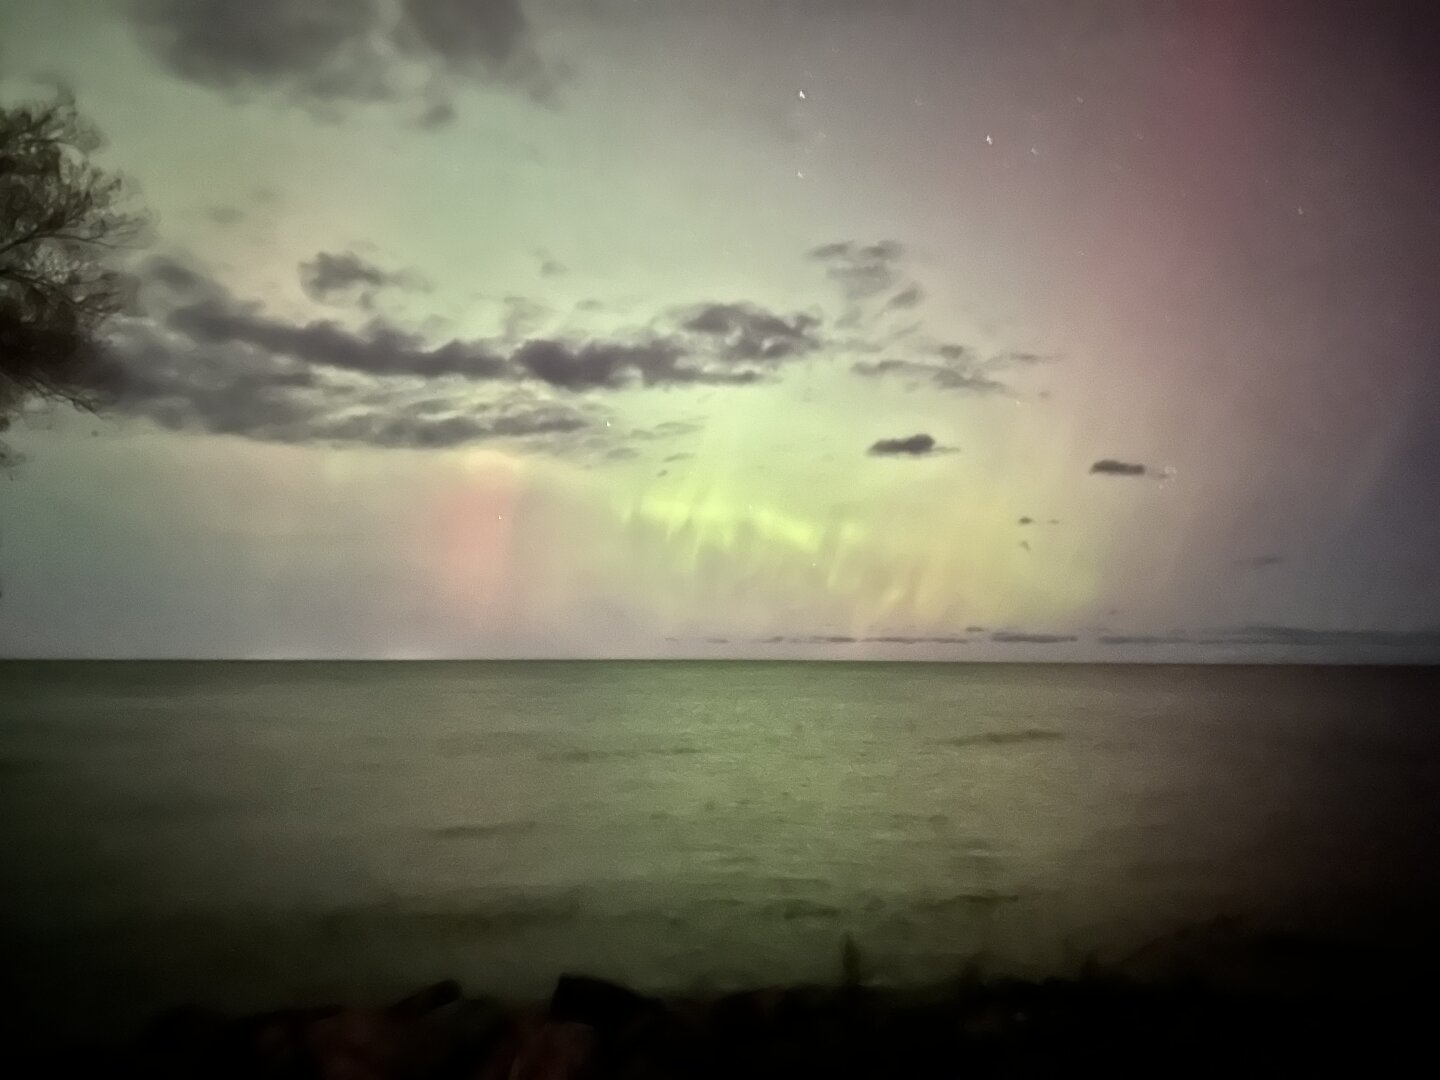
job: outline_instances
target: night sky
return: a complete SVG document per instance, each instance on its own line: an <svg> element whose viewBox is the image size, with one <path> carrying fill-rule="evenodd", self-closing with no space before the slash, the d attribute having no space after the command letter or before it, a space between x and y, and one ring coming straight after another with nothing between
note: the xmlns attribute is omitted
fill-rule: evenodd
<svg viewBox="0 0 1440 1080"><path fill-rule="evenodd" d="M28 459L0 488L0 654L34 656L821 656L834 658L1362 661L1440 659L1440 90L1437 18L1415 3L849 0L0 0L0 96L15 102L62 80L109 139L102 162L129 175L155 219L133 310L115 325L104 374L119 403L103 418L39 411L6 436Z"/></svg>

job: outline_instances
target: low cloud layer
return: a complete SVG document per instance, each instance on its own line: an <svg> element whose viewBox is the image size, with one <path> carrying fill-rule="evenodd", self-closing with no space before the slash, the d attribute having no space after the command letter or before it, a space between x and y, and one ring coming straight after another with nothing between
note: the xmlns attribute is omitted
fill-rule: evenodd
<svg viewBox="0 0 1440 1080"><path fill-rule="evenodd" d="M1092 637L1071 633L1026 631L994 631L985 636L986 628L972 625L963 633L846 635L842 634L780 634L752 640L753 645L828 645L840 647L870 644L883 645L969 645L980 641L1003 645L1066 645L1092 641L1103 646L1120 647L1204 646L1330 648L1337 649L1373 648L1403 650L1440 650L1440 628L1423 630L1332 630L1260 624L1187 633L1179 630L1162 633L1099 633Z"/></svg>
<svg viewBox="0 0 1440 1080"><path fill-rule="evenodd" d="M1255 624L1237 628L1216 636L1193 639L1202 644L1313 646L1382 646L1387 647L1440 648L1440 629L1404 630L1315 629L1283 625Z"/></svg>
<svg viewBox="0 0 1440 1080"><path fill-rule="evenodd" d="M378 445L456 445L525 428L575 432L595 413L591 407L568 408L565 397L673 387L746 387L774 381L788 365L873 351L893 334L844 332L816 311L782 313L745 300L710 301L672 307L630 329L541 333L553 311L527 296L505 296L503 332L490 338L436 337L377 312L376 298L384 290L428 290L430 285L413 270L387 268L352 251L322 251L299 265L300 284L312 302L343 308L334 317L296 318L276 314L257 302L238 296L195 263L171 256L155 256L138 266L139 304L117 330L105 382L118 401L164 425L295 441L307 438L368 441ZM934 361L891 359L855 365L860 374L921 373L935 386L989 393L1005 388L986 371L1039 361L1030 353L1008 353L982 361L965 345L920 343ZM466 417L438 408L417 417L396 397L399 380L443 382L456 401L498 400L514 389L557 400L557 407L528 422L508 406L502 417ZM842 243L820 247L809 255L851 281L852 292L900 256L900 245ZM926 433L877 440L867 450L874 457L917 458L956 452ZM392 424L379 412L351 411L342 424L334 407L356 380L369 381L372 411L383 397L395 411ZM624 436L607 432L600 454L614 448ZM181 374L182 358L194 363L194 372ZM236 399L229 406L216 399L223 391Z"/></svg>
<svg viewBox="0 0 1440 1080"><path fill-rule="evenodd" d="M1061 634L1002 631L998 631L990 634L990 640L995 643L1014 644L1055 644L1075 642L1079 639L1075 635Z"/></svg>
<svg viewBox="0 0 1440 1080"><path fill-rule="evenodd" d="M896 644L901 645L936 644L957 645L969 644L972 639L953 635L884 635L862 636L827 634L796 635L778 635L754 640L753 644L774 645L786 644L817 645Z"/></svg>
<svg viewBox="0 0 1440 1080"><path fill-rule="evenodd" d="M1098 635L1096 639L1099 643L1106 645L1162 645L1187 643L1189 639L1182 635L1112 634Z"/></svg>
<svg viewBox="0 0 1440 1080"><path fill-rule="evenodd" d="M1271 624L1254 624L1232 628L1204 631L1191 634L1177 633L1158 635L1102 635L1096 639L1105 645L1166 645L1332 647L1367 647L1440 649L1440 628L1416 630L1320 629Z"/></svg>

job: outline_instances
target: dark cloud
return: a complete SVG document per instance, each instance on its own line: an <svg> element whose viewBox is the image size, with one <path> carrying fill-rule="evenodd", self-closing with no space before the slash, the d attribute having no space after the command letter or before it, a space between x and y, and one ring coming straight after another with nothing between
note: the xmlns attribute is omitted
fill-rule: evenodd
<svg viewBox="0 0 1440 1080"><path fill-rule="evenodd" d="M215 295L220 291L210 278L194 266L178 258L165 255L157 255L149 258L141 265L137 273L137 279L143 288L147 283L156 285L173 296L182 297L194 297L204 295Z"/></svg>
<svg viewBox="0 0 1440 1080"><path fill-rule="evenodd" d="M929 434L921 433L905 437L878 440L869 447L867 453L873 456L899 456L918 457L948 452L949 448L937 445L936 440Z"/></svg>
<svg viewBox="0 0 1440 1080"><path fill-rule="evenodd" d="M508 361L487 344L455 340L432 346L417 335L377 320L361 333L327 320L297 324L263 315L258 310L223 297L210 296L171 310L165 318L168 328L188 337L195 345L243 345L317 365L381 376L454 376L482 380L501 378L511 370Z"/></svg>
<svg viewBox="0 0 1440 1080"><path fill-rule="evenodd" d="M761 381L778 360L774 356L745 364L734 353L733 340L724 334L696 333L685 338L637 337L633 340L571 340L531 339L515 344L454 339L438 344L377 317L358 330L329 319L298 323L264 314L257 305L240 302L216 282L175 258L151 259L142 274L149 286L158 286L165 295L148 299L167 329L198 347L243 346L315 365L377 376L458 377L473 380L535 381L569 391L684 385L748 385ZM345 264L338 275L340 279L374 280L367 267ZM748 305L736 305L747 319L753 316L765 328L768 314Z"/></svg>
<svg viewBox="0 0 1440 1080"><path fill-rule="evenodd" d="M1094 462L1088 472L1094 474L1121 476L1142 476L1147 474L1148 470L1145 465L1136 463L1129 463L1113 459L1104 459Z"/></svg>
<svg viewBox="0 0 1440 1080"><path fill-rule="evenodd" d="M998 631L990 635L990 641L998 643L1033 644L1053 644L1075 642L1078 638L1072 635L1002 631Z"/></svg>
<svg viewBox="0 0 1440 1080"><path fill-rule="evenodd" d="M499 438L524 439L571 433L587 426L590 421L557 405L540 408L516 405L502 406L476 411L459 412L441 417L407 415L404 410L379 409L334 421L319 428L316 437L332 441L358 441L381 447L401 447L431 449L449 448Z"/></svg>
<svg viewBox="0 0 1440 1080"><path fill-rule="evenodd" d="M617 389L629 386L704 385L745 385L759 381L762 375L753 369L737 369L689 360L684 349L672 340L657 339L640 343L594 342L573 343L555 340L530 340L519 346L511 356L512 363L523 372L554 387L575 391L595 389Z"/></svg>
<svg viewBox="0 0 1440 1080"><path fill-rule="evenodd" d="M808 313L782 317L750 303L707 303L668 313L665 334L649 330L597 338L528 337L512 317L509 338L439 340L385 318L292 320L237 297L200 267L175 256L156 256L139 265L136 305L118 325L104 380L120 408L169 428L235 434L280 441L325 441L390 446L450 446L495 437L547 438L550 448L599 460L637 453L638 444L687 436L700 428L696 421L679 419L632 431L629 437L592 427L594 405L556 403L549 395L667 386L743 386L774 377L780 366L821 347L821 320ZM316 299L416 283L410 274L387 270L351 253L324 252L301 265L302 285ZM874 455L918 457L954 451L925 434L879 441L869 450ZM528 319L539 307L521 297L507 298L507 313ZM684 460L687 454L671 454L665 462Z"/></svg>
<svg viewBox="0 0 1440 1080"><path fill-rule="evenodd" d="M388 287L415 287L420 283L414 275L404 271L388 271L352 252L331 253L321 251L313 259L300 263L299 270L302 286L308 296L320 302L332 302L337 298L358 299L368 307L378 289Z"/></svg>
<svg viewBox="0 0 1440 1080"><path fill-rule="evenodd" d="M144 46L173 74L204 86L236 93L274 92L327 114L352 103L429 98L418 124L435 128L451 121L455 112L444 87L448 78L511 86L543 101L553 96L557 74L536 55L521 0L232 0L128 0L129 16Z"/></svg>
<svg viewBox="0 0 1440 1080"><path fill-rule="evenodd" d="M229 226L237 224L245 219L246 215L244 211L236 207L220 205L207 208L206 217L213 223L224 226Z"/></svg>
<svg viewBox="0 0 1440 1080"><path fill-rule="evenodd" d="M399 48L449 75L483 83L501 83L522 91L538 103L553 104L561 81L569 74L567 68L544 62L534 48L532 31L520 0L401 0L402 17L393 36Z"/></svg>
<svg viewBox="0 0 1440 1080"><path fill-rule="evenodd" d="M1285 562L1285 558L1277 554L1264 554L1256 556L1237 559L1233 562L1236 567L1250 569L1259 569L1279 565Z"/></svg>
<svg viewBox="0 0 1440 1080"><path fill-rule="evenodd" d="M439 57L449 66L459 69L478 67L483 72L501 68L515 57L525 46L528 33L528 24L518 0L401 0L402 26L407 33L407 44L417 45Z"/></svg>
<svg viewBox="0 0 1440 1080"><path fill-rule="evenodd" d="M232 435L285 443L364 444L381 447L448 448L496 438L541 438L578 431L590 422L580 411L512 390L489 400L466 404L464 398L415 400L382 379L360 385L332 383L322 372L303 362L239 344L222 344L203 348L152 323L129 319L117 332L106 360L104 383L113 407L119 412L146 418L167 429Z"/></svg>
<svg viewBox="0 0 1440 1080"><path fill-rule="evenodd" d="M1028 552L1032 550L1031 545L1026 540L1020 540L1018 546L1022 549Z"/></svg>
<svg viewBox="0 0 1440 1080"><path fill-rule="evenodd" d="M817 634L804 636L791 636L777 635L761 639L755 639L755 644L799 644L812 645L819 644L842 645L857 644L861 639L846 635L830 635Z"/></svg>
<svg viewBox="0 0 1440 1080"><path fill-rule="evenodd" d="M912 284L889 299L886 305L887 309L898 310L906 310L916 308L923 300L925 291L917 284Z"/></svg>
<svg viewBox="0 0 1440 1080"><path fill-rule="evenodd" d="M975 625L965 627L965 632L973 634L986 632L987 628L983 626Z"/></svg>
<svg viewBox="0 0 1440 1080"><path fill-rule="evenodd" d="M1034 523L1034 519L1028 516L1023 516L1018 519L1017 524L1021 526L1028 526Z"/></svg>
<svg viewBox="0 0 1440 1080"><path fill-rule="evenodd" d="M822 343L817 334L819 320L814 316L801 313L786 318L747 303L713 303L686 309L678 314L682 330L712 339L720 348L725 357L732 360L776 362L805 355L819 348Z"/></svg>
<svg viewBox="0 0 1440 1080"><path fill-rule="evenodd" d="M847 299L853 302L863 300L897 287L902 279L897 264L904 253L904 247L894 240L870 244L847 241L825 244L812 249L808 254L808 258L825 264L827 276L839 285Z"/></svg>
<svg viewBox="0 0 1440 1080"><path fill-rule="evenodd" d="M662 459L663 463L672 463L692 459L695 455L690 452L680 452L669 455Z"/></svg>
<svg viewBox="0 0 1440 1080"><path fill-rule="evenodd" d="M568 268L563 264L552 258L546 258L541 261L540 268L540 274L544 277L553 277L566 273Z"/></svg>
<svg viewBox="0 0 1440 1080"><path fill-rule="evenodd" d="M130 0L130 16L145 46L173 73L187 80L216 89L235 90L275 89L306 101L375 100L389 94L381 60L373 41L381 26L381 8L377 0L251 0L242 4L228 0Z"/></svg>
<svg viewBox="0 0 1440 1080"><path fill-rule="evenodd" d="M676 368L680 354L673 346L659 342L648 347L599 345L577 346L558 341L535 340L524 343L514 354L514 361L527 373L551 385L573 390L620 387L632 382L637 372L667 372Z"/></svg>

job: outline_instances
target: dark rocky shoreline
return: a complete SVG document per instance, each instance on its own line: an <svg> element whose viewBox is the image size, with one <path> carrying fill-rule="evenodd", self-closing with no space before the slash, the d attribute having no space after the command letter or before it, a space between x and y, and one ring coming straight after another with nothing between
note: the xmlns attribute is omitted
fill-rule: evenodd
<svg viewBox="0 0 1440 1080"><path fill-rule="evenodd" d="M547 1002L517 1005L468 995L453 981L439 982L390 1005L296 1008L237 1017L187 1007L164 1015L122 1049L50 1048L23 1076L95 1075L164 1078L321 1078L331 1080L580 1080L588 1078L996 1077L1098 1074L1110 1076L1292 1075L1305 1068L1388 1076L1420 1048L1439 1003L1426 977L1400 978L1333 959L1329 966L1290 964L1291 980L1240 986L1193 974L1156 980L1090 970L1074 978L1037 981L986 979L972 973L929 989L874 988L861 984L859 954L847 946L840 985L776 987L707 997L650 997L602 979L562 975Z"/></svg>

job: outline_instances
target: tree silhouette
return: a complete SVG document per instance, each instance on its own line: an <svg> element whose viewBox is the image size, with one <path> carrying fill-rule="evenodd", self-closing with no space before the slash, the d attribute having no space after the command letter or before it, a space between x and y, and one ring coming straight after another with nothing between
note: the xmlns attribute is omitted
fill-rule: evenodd
<svg viewBox="0 0 1440 1080"><path fill-rule="evenodd" d="M102 144L97 130L77 112L73 99L63 92L51 100L0 107L0 433L32 401L65 402L92 411L103 403L100 336L105 323L126 305L126 276L115 264L114 253L139 238L145 219L134 207L124 179L93 164L89 156ZM0 442L0 467L14 462Z"/></svg>

